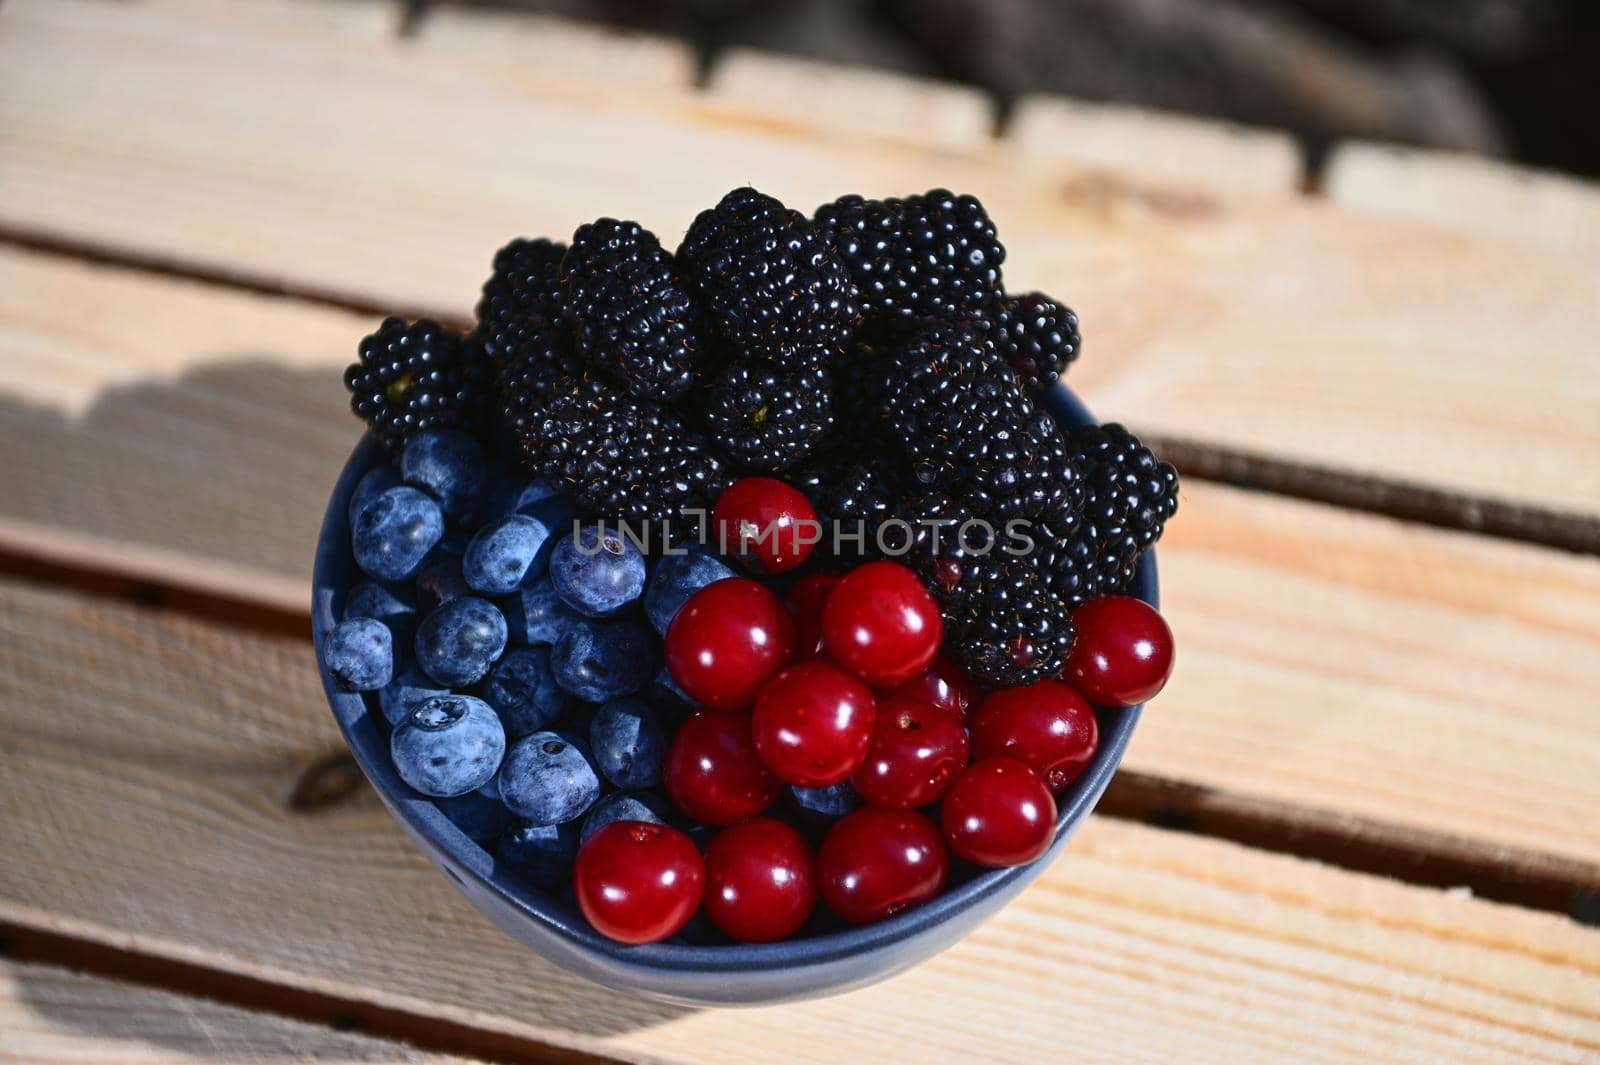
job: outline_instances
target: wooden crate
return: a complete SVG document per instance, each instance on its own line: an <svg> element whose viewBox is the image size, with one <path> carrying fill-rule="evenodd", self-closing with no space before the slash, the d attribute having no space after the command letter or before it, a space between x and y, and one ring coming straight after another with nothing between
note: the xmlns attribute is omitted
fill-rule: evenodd
<svg viewBox="0 0 1600 1065"><path fill-rule="evenodd" d="M8 0L0 6L0 550L0 926L13 948L0 985L0 1060L533 1057L640 1062L840 1061L877 1046L897 1060L1600 1061L1600 933L1569 918L1600 896L1600 417L1600 194L1589 185L1461 160L1355 144L1336 149L1320 194L1306 194L1297 150L1281 135L1050 99L1025 100L1000 138L987 101L962 88L741 52L722 58L702 84L684 46L529 16L430 8L412 25L387 1ZM945 184L981 194L1008 242L1007 282L1066 296L1085 321L1089 351L1072 380L1094 409L1168 444L1189 476L1162 554L1165 608L1181 638L1179 674L1142 725L1102 813L1032 890L964 944L885 985L820 1002L735 1012L679 1010L626 999L559 973L491 929L419 856L350 771L316 682L305 620L311 550L329 486L357 434L336 382L355 342L385 310L466 318L492 251L513 234L558 234L597 214L635 215L671 241L702 205L745 181L805 205L850 189L885 195Z"/></svg>

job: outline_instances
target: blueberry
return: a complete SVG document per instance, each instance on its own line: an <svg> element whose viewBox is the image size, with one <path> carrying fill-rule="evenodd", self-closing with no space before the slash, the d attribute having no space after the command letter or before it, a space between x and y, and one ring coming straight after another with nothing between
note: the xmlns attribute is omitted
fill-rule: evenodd
<svg viewBox="0 0 1600 1065"><path fill-rule="evenodd" d="M651 703L664 713L676 718L684 718L696 711L697 707L693 700L677 683L664 665L655 675L650 685L649 692Z"/></svg>
<svg viewBox="0 0 1600 1065"><path fill-rule="evenodd" d="M468 597L449 601L427 615L419 626L415 641L416 663L434 680L451 687L465 687L476 683L483 678L505 650L508 634L504 617L494 605L482 599Z"/></svg>
<svg viewBox="0 0 1600 1065"><path fill-rule="evenodd" d="M579 834L574 823L546 826L520 821L503 834L496 849L496 858L535 886L547 890L556 890L566 885L579 845Z"/></svg>
<svg viewBox="0 0 1600 1065"><path fill-rule="evenodd" d="M555 683L550 666L550 650L544 646L512 649L496 664L482 687L482 696L500 715L510 736L519 737L551 727L570 707L571 697Z"/></svg>
<svg viewBox="0 0 1600 1065"><path fill-rule="evenodd" d="M644 608L649 621L659 635L664 636L673 618L692 595L708 584L736 575L732 569L717 558L699 551L691 551L682 555L668 555L657 564L644 599Z"/></svg>
<svg viewBox="0 0 1600 1065"><path fill-rule="evenodd" d="M447 554L438 554L419 571L416 580L416 596L418 608L425 614L431 612L447 602L474 595L473 591L466 582L462 573L462 561L460 557Z"/></svg>
<svg viewBox="0 0 1600 1065"><path fill-rule="evenodd" d="M551 660L555 681L567 691L588 702L601 703L640 691L650 676L653 666L653 638L638 626L625 622L603 623L577 619L555 645Z"/></svg>
<svg viewBox="0 0 1600 1065"><path fill-rule="evenodd" d="M509 816L500 798L496 784L492 780L489 784L460 796L437 799L435 803L439 810L469 838L481 845L486 845L497 840L507 827Z"/></svg>
<svg viewBox="0 0 1600 1065"><path fill-rule="evenodd" d="M549 731L534 733L514 743L507 754L499 779L501 798L513 813L537 825L551 825L570 821L582 815L599 797L602 785L595 769L580 747L561 735Z"/></svg>
<svg viewBox="0 0 1600 1065"><path fill-rule="evenodd" d="M862 800L850 782L846 780L838 784L820 788L810 788L791 786L787 789L791 802L807 820L830 821L844 816L862 805Z"/></svg>
<svg viewBox="0 0 1600 1065"><path fill-rule="evenodd" d="M545 576L499 602L506 616L511 636L516 642L530 644L554 644L579 616L560 599L549 579Z"/></svg>
<svg viewBox="0 0 1600 1065"><path fill-rule="evenodd" d="M462 795L481 788L495 776L506 750L506 737L498 717L487 704L471 696L453 694L432 697L420 702L394 730L391 739L391 753L398 773L414 790L438 798Z"/></svg>
<svg viewBox="0 0 1600 1065"><path fill-rule="evenodd" d="M551 537L549 529L536 518L514 514L491 521L481 528L468 545L463 560L463 573L468 584L478 593L489 596L503 596L511 594L530 580L541 576L548 564Z"/></svg>
<svg viewBox="0 0 1600 1065"><path fill-rule="evenodd" d="M616 529L608 529L602 524L591 524L562 539L555 547L550 560L550 575L558 595L575 610L590 617L608 617L616 615L642 595L646 576L646 562L641 550Z"/></svg>
<svg viewBox="0 0 1600 1065"><path fill-rule="evenodd" d="M656 711L641 699L626 698L613 701L602 707L591 721L588 735L596 763L605 777L613 784L622 789L636 789L652 787L659 783L668 743L667 733Z"/></svg>
<svg viewBox="0 0 1600 1065"><path fill-rule="evenodd" d="M443 512L452 517L465 517L482 508L488 495L490 474L482 448L472 436L460 430L433 430L416 435L407 445L399 463L404 483L426 490L437 499Z"/></svg>
<svg viewBox="0 0 1600 1065"><path fill-rule="evenodd" d="M639 821L661 824L667 823L664 814L665 804L657 797L649 793L615 792L601 799L584 819L579 836L580 846L603 827L618 821Z"/></svg>
<svg viewBox="0 0 1600 1065"><path fill-rule="evenodd" d="M394 663L392 635L388 627L381 622L370 618L354 618L339 623L327 634L323 649L323 662L342 690L352 692L374 691L388 684L392 676Z"/></svg>
<svg viewBox="0 0 1600 1065"><path fill-rule="evenodd" d="M353 526L360 511L368 502L384 491L401 483L398 471L390 463L382 463L369 469L359 480L350 498L347 510L348 519Z"/></svg>
<svg viewBox="0 0 1600 1065"><path fill-rule="evenodd" d="M414 665L410 665L397 672L390 682L380 690L378 698L382 714L391 726L397 726L421 702L431 697L450 694L450 689L435 682Z"/></svg>
<svg viewBox="0 0 1600 1065"><path fill-rule="evenodd" d="M548 513L549 507L539 507L548 500L557 500L561 495L560 488L538 478L511 485L505 503L503 513L531 515L541 510Z"/></svg>
<svg viewBox="0 0 1600 1065"><path fill-rule="evenodd" d="M418 612L408 591L402 586L391 587L378 582L366 581L354 587L346 597L342 619L369 618L382 622L390 629L397 649L409 647L418 624Z"/></svg>
<svg viewBox="0 0 1600 1065"><path fill-rule="evenodd" d="M402 485L386 489L367 502L358 514L352 528L352 548L357 563L365 573L380 580L399 581L412 576L444 534L444 518L437 504L425 494L412 487Z"/></svg>

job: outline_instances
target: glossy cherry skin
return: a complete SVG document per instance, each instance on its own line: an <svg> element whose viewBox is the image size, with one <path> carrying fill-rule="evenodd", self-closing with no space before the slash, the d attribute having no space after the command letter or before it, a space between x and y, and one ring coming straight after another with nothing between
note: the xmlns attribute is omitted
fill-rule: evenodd
<svg viewBox="0 0 1600 1065"><path fill-rule="evenodd" d="M821 537L821 527L814 508L804 494L783 481L766 477L745 477L735 482L722 492L714 506L713 517L723 554L739 558L752 572L771 574L786 572L798 566L808 558Z"/></svg>
<svg viewBox="0 0 1600 1065"><path fill-rule="evenodd" d="M821 892L832 911L852 924L867 924L929 901L943 890L949 875L949 854L939 831L927 817L915 811L864 807L839 820L823 839L818 856Z"/></svg>
<svg viewBox="0 0 1600 1065"><path fill-rule="evenodd" d="M851 777L853 785L864 800L872 805L887 808L916 808L936 801L968 762L969 748L968 736L957 717L925 703L895 700L879 703L872 735L864 761Z"/></svg>
<svg viewBox="0 0 1600 1065"><path fill-rule="evenodd" d="M638 821L617 821L596 832L580 849L573 869L573 885L579 906L589 923L604 936L630 945L662 940L680 931L701 904L707 874L700 853L687 835L669 826Z"/></svg>
<svg viewBox="0 0 1600 1065"><path fill-rule="evenodd" d="M763 764L751 739L749 715L727 711L702 710L690 716L679 728L666 755L662 773L665 790L673 802L692 820L708 825L728 825L754 817L770 807L780 793L783 784Z"/></svg>
<svg viewBox="0 0 1600 1065"><path fill-rule="evenodd" d="M964 720L983 697L983 688L947 657L941 653L922 674L882 692L882 697L925 702L954 714Z"/></svg>
<svg viewBox="0 0 1600 1065"><path fill-rule="evenodd" d="M829 595L842 578L842 573L820 573L806 576L796 581L787 592L786 602L795 621L797 658L801 660L817 657L824 653L822 629L822 614Z"/></svg>
<svg viewBox="0 0 1600 1065"><path fill-rule="evenodd" d="M1036 860L1049 849L1057 815L1055 800L1039 775L1026 764L1009 757L994 757L972 763L947 790L941 809L941 827L952 851L971 863L992 867L1016 866Z"/></svg>
<svg viewBox="0 0 1600 1065"><path fill-rule="evenodd" d="M881 561L868 563L848 572L829 596L823 612L823 632L826 651L840 665L876 687L899 685L923 672L937 655L944 630L937 603L912 571L899 563Z"/></svg>
<svg viewBox="0 0 1600 1065"><path fill-rule="evenodd" d="M1060 794L1088 768L1098 747L1098 725L1091 705L1073 689L1057 681L1046 680L1031 685L994 691L985 699L970 722L972 761L1003 755L1023 762L1034 769L1054 794Z"/></svg>
<svg viewBox="0 0 1600 1065"><path fill-rule="evenodd" d="M763 584L747 578L729 578L709 584L691 596L669 626L665 640L666 663L673 679L695 701L712 709L735 709L750 706L763 683L795 658L794 622L778 596Z"/></svg>
<svg viewBox="0 0 1600 1065"><path fill-rule="evenodd" d="M1095 705L1118 707L1142 704L1161 692L1173 668L1174 644L1171 630L1160 614L1143 601L1127 596L1111 596L1083 604L1071 617L1078 634L1063 677Z"/></svg>
<svg viewBox="0 0 1600 1065"><path fill-rule="evenodd" d="M769 680L757 697L751 720L753 741L762 761L781 781L804 787L826 787L846 781L866 756L875 718L875 700L868 686L825 661L815 660L790 666Z"/></svg>
<svg viewBox="0 0 1600 1065"><path fill-rule="evenodd" d="M724 829L713 838L705 852L706 881L705 908L708 919L720 930L735 940L754 943L772 942L789 938L809 919L819 897L816 861L810 846L796 829L773 818L758 818Z"/></svg>

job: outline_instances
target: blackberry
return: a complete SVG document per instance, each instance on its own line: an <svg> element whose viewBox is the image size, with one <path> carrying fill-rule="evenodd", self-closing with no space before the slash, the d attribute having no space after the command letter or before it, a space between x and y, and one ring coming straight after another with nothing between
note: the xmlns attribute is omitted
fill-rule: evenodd
<svg viewBox="0 0 1600 1065"><path fill-rule="evenodd" d="M559 381L580 374L581 361L573 350L570 336L563 322L556 318L548 322L543 332L525 334L519 353L499 364L496 394L499 401L497 427L505 440L513 445L526 433L531 419L535 418Z"/></svg>
<svg viewBox="0 0 1600 1065"><path fill-rule="evenodd" d="M869 537L880 521L891 516L900 503L906 487L895 464L882 457L853 461L838 462L819 476L820 492L814 497L820 513L833 520L849 522L862 521L867 525Z"/></svg>
<svg viewBox="0 0 1600 1065"><path fill-rule="evenodd" d="M1128 586L1140 556L1160 538L1166 521L1170 520L1178 508L1178 478L1174 467L1161 461L1123 426L1115 423L1074 429L1067 439L1082 475L1086 494L1081 526L1068 543L1072 565L1093 575L1085 598L1120 593Z"/></svg>
<svg viewBox="0 0 1600 1065"><path fill-rule="evenodd" d="M1006 253L984 208L976 198L936 188L923 195L878 201L851 194L818 208L814 216L817 227L828 235L858 289L863 310L870 316L897 319L981 315L1001 292L1001 267Z"/></svg>
<svg viewBox="0 0 1600 1065"><path fill-rule="evenodd" d="M730 191L717 206L701 213L690 227L678 252L678 261L695 286L717 331L743 354L785 367L804 368L827 363L851 341L858 315L856 293L846 269L808 219L769 196L747 187Z"/></svg>
<svg viewBox="0 0 1600 1065"><path fill-rule="evenodd" d="M1042 293L1035 292L1017 296L1006 296L997 301L992 322L992 334L997 348L1021 380L1034 387L1047 387L1059 380L1080 353L1082 343L1076 314Z"/></svg>
<svg viewBox="0 0 1600 1065"><path fill-rule="evenodd" d="M559 309L559 266L567 245L541 238L534 240L518 238L499 249L494 257L491 276L483 284L476 312L478 331L484 338L485 352L491 361L498 363L523 355L538 346L533 340L545 332L549 321L557 317Z"/></svg>
<svg viewBox="0 0 1600 1065"><path fill-rule="evenodd" d="M536 473L569 489L587 516L642 521L665 521L691 505L708 508L729 480L723 461L702 436L691 430L677 412L663 405L639 401L598 379L581 377L562 379L528 423L521 440L524 458Z"/></svg>
<svg viewBox="0 0 1600 1065"><path fill-rule="evenodd" d="M729 364L708 389L703 401L703 413L708 429L736 464L751 472L774 473L786 470L809 457L834 426L832 382L828 371L820 366L786 375L767 365L736 362Z"/></svg>
<svg viewBox="0 0 1600 1065"><path fill-rule="evenodd" d="M1069 533L1076 529L1087 493L1073 453L1053 418L1046 411L1038 410L1019 426L997 421L990 432L965 449L968 463L952 487L975 512L998 520L1050 518L1061 531Z"/></svg>
<svg viewBox="0 0 1600 1065"><path fill-rule="evenodd" d="M345 370L345 386L351 393L351 410L367 424L371 432L392 452L400 450L411 436L423 430L458 427L470 422L476 400L463 372L462 336L426 318L409 324L398 317L385 318L377 331L359 342L358 361Z"/></svg>
<svg viewBox="0 0 1600 1065"><path fill-rule="evenodd" d="M957 322L936 323L894 355L887 381L881 386L880 413L884 435L906 454L912 478L925 489L945 488L957 482L1000 443L1022 432L1034 414L1033 406L990 343L976 328Z"/></svg>
<svg viewBox="0 0 1600 1065"><path fill-rule="evenodd" d="M995 552L963 556L960 551L944 554L924 566L925 580L943 608L946 625L946 644L958 663L979 682L1006 687L1029 684L1061 675L1076 638L1068 605L1056 594L1029 558Z"/></svg>
<svg viewBox="0 0 1600 1065"><path fill-rule="evenodd" d="M677 276L672 259L653 234L633 222L604 218L578 228L561 263L562 309L579 355L623 383L635 397L663 401L679 399L695 383L695 365L700 356L699 313L686 284Z"/></svg>

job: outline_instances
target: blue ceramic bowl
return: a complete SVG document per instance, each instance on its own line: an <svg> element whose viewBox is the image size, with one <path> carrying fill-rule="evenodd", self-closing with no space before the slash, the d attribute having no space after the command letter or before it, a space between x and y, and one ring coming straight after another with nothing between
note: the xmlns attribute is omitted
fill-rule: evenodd
<svg viewBox="0 0 1600 1065"><path fill-rule="evenodd" d="M964 937L1028 886L1059 853L1096 804L1119 764L1141 709L1100 711L1100 747L1088 771L1060 798L1058 823L1051 849L1041 860L1023 867L977 872L928 904L869 926L772 944L689 945L669 942L640 946L624 946L596 934L567 900L531 891L437 810L432 801L410 790L395 773L376 700L340 691L324 668L323 679L332 708L354 756L381 798L431 861L484 913L507 933L562 968L618 990L687 1005L748 1005L773 1003L844 991L876 982L928 958ZM356 448L337 483L321 530L314 575L313 626L318 648L341 612L345 593L362 578L351 556L347 503L360 475L386 458L370 436ZM1092 416L1063 385L1045 400L1052 414L1064 425L1090 424ZM1157 606L1156 560L1147 554L1136 575L1132 593Z"/></svg>

